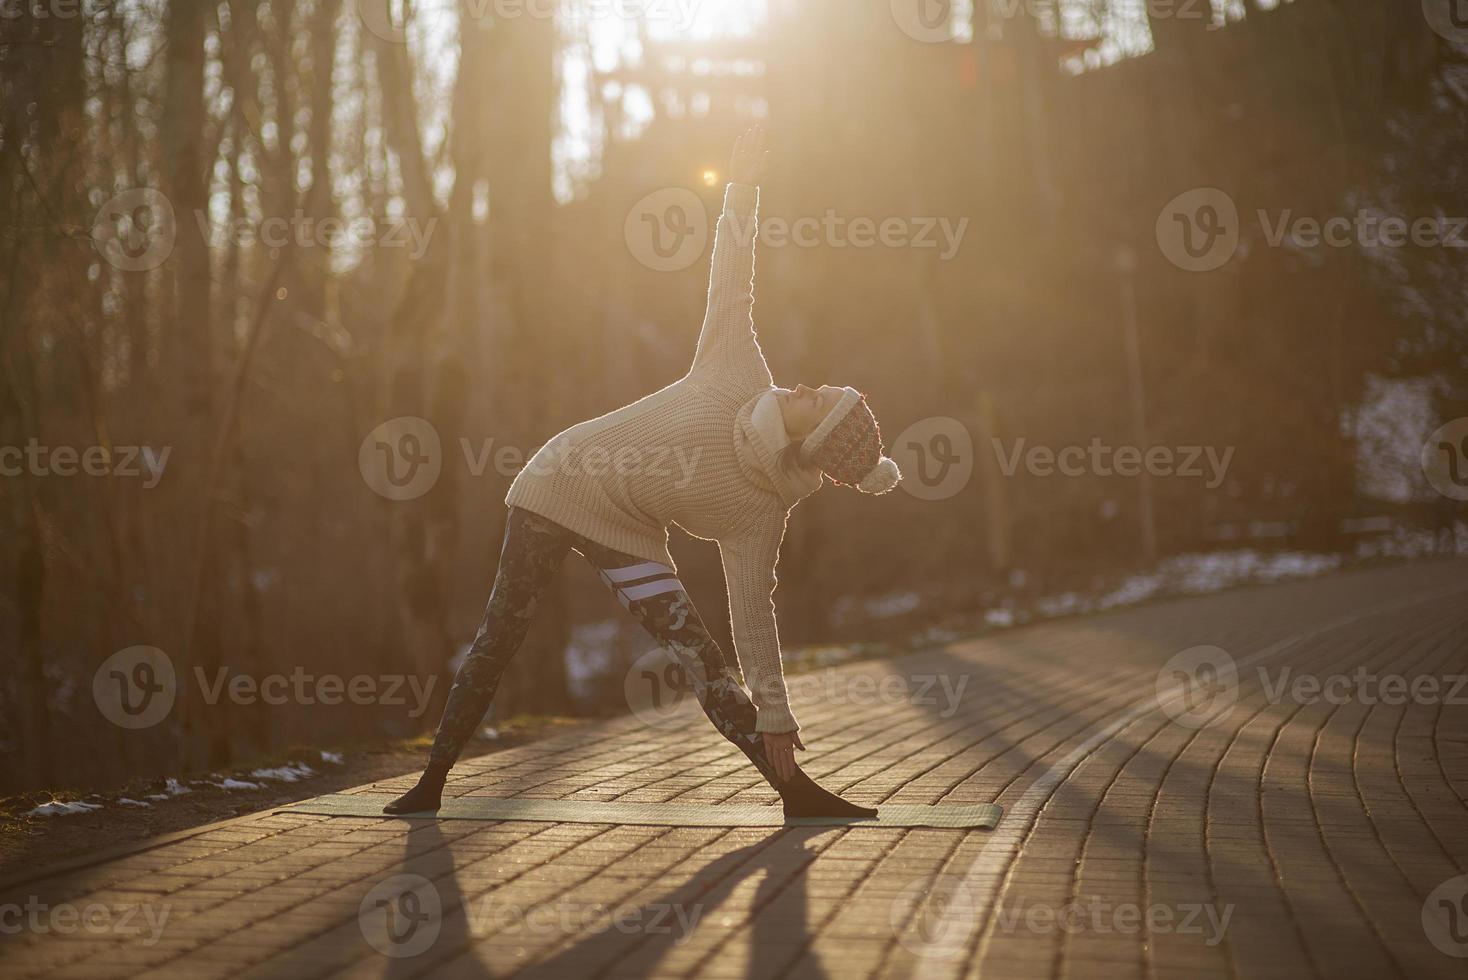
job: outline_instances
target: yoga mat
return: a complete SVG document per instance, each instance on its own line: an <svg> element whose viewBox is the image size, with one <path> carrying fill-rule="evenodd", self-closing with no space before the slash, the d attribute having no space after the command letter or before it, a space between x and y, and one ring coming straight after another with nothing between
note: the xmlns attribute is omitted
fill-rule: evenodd
<svg viewBox="0 0 1468 980"><path fill-rule="evenodd" d="M439 812L391 816L382 813L382 807L395 797L376 794L330 794L293 804L274 813L299 813L345 817L374 817L386 819L453 819L499 821L507 820L601 824L714 827L837 826L969 828L993 829L1003 811L998 804L882 804L877 819L823 817L786 819L779 807L673 803L592 802L571 800L507 799L471 796L445 800Z"/></svg>

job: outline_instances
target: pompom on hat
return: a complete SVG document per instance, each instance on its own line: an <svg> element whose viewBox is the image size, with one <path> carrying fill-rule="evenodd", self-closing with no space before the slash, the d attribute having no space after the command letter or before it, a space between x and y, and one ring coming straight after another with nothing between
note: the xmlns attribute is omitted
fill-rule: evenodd
<svg viewBox="0 0 1468 980"><path fill-rule="evenodd" d="M847 386L837 403L817 427L803 441L801 454L820 469L837 484L853 486L865 493L880 494L892 490L902 478L897 463L884 455L879 426L861 393Z"/></svg>

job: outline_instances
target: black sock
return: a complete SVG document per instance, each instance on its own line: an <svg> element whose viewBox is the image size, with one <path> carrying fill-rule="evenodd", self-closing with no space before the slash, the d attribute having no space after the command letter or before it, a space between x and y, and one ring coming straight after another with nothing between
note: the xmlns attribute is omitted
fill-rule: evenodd
<svg viewBox="0 0 1468 980"><path fill-rule="evenodd" d="M787 818L800 817L830 817L875 818L878 814L877 809L865 807L849 802L819 786L804 772L798 769L792 780L776 786L783 800L784 814Z"/></svg>
<svg viewBox="0 0 1468 980"><path fill-rule="evenodd" d="M438 811L441 805L441 795L451 764L430 762L414 788L386 805L383 812L389 814L400 814Z"/></svg>

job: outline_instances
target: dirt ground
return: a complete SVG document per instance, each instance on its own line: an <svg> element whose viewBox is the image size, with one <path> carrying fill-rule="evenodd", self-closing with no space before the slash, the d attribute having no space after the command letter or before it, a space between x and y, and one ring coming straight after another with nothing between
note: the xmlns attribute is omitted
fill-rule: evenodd
<svg viewBox="0 0 1468 980"><path fill-rule="evenodd" d="M250 776L250 770L180 778L172 793L163 779L138 781L114 792L92 793L56 788L0 798L0 882L93 852L121 846L410 772L422 766L431 740L424 738L339 748L336 753L304 748L259 761L252 769L306 764L313 774L297 776L293 781ZM580 719L533 718L500 725L497 739L475 739L466 755L491 754L535 739L550 732L587 723ZM30 810L54 800L99 803L102 808L90 812L50 816L30 816ZM219 785L227 776L260 788L223 788ZM122 803L124 799L148 803L145 807Z"/></svg>

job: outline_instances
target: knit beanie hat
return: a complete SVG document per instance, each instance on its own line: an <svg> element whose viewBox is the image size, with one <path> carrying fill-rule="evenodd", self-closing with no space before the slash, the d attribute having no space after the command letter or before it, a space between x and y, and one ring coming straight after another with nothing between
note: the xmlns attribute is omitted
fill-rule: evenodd
<svg viewBox="0 0 1468 980"><path fill-rule="evenodd" d="M894 488L902 477L895 462L884 455L878 424L860 392L847 386L837 403L817 427L803 440L802 455L838 484L854 486L862 492L877 494L884 493Z"/></svg>

